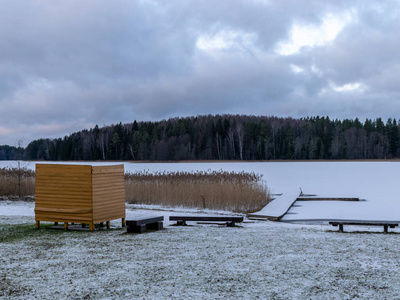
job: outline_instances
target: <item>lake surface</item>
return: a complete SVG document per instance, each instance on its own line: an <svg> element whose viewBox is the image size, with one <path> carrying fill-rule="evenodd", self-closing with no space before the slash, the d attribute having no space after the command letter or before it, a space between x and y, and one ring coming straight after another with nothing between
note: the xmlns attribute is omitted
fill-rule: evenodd
<svg viewBox="0 0 400 300"><path fill-rule="evenodd" d="M400 162L381 161L371 162L332 162L214 162L166 163L138 163L124 162L125 171L136 171L144 170L152 172L161 171L196 171L219 170L242 172L255 172L263 175L263 179L273 194L284 193L296 189L301 190L306 194L315 194L322 197L353 197L363 199L359 202L325 201L298 202L284 218L284 220L309 219L353 219L376 220L400 220L400 187L399 182ZM93 165L116 164L121 164L121 162L109 162L105 163L99 162L68 162L68 164L89 164ZM11 166L16 166L16 162L8 161L0 161L0 167ZM25 165L34 170L36 162L30 162Z"/></svg>

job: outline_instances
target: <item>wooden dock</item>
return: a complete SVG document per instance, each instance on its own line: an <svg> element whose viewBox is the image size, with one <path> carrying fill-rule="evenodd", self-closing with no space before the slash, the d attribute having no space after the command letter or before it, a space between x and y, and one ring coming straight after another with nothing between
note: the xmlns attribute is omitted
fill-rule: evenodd
<svg viewBox="0 0 400 300"><path fill-rule="evenodd" d="M248 219L261 220L280 221L282 217L286 214L295 203L297 201L360 201L360 198L348 197L320 197L316 195L305 195L300 191L296 189L290 191L275 195L277 197L260 211L255 213L248 214Z"/></svg>
<svg viewBox="0 0 400 300"><path fill-rule="evenodd" d="M279 221L286 213L292 206L300 195L300 191L298 189L286 192L285 192L278 196L259 212L247 214L249 219L259 219L264 220Z"/></svg>
<svg viewBox="0 0 400 300"><path fill-rule="evenodd" d="M360 201L360 199L359 198L345 197L320 197L314 196L316 197L303 196L299 196L301 197L298 197L297 201Z"/></svg>

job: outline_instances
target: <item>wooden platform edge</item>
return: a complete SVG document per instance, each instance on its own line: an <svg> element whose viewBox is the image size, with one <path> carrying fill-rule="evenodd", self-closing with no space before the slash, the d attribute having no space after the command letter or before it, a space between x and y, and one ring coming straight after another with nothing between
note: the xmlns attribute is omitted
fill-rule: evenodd
<svg viewBox="0 0 400 300"><path fill-rule="evenodd" d="M298 199L300 197L301 193L299 193L299 196L297 196L283 214L276 216L265 215L256 213L251 213L247 214L247 218L251 220L263 220L274 221L279 222L283 217L291 208Z"/></svg>
<svg viewBox="0 0 400 300"><path fill-rule="evenodd" d="M347 197L300 197L302 196L298 197L296 201L360 201L360 199L359 198Z"/></svg>

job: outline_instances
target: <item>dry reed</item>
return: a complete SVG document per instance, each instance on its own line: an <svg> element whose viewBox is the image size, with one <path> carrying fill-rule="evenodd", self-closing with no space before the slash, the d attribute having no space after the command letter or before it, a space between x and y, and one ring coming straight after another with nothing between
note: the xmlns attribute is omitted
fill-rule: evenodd
<svg viewBox="0 0 400 300"><path fill-rule="evenodd" d="M0 168L0 195L3 196L29 197L34 195L35 187L35 172L26 168Z"/></svg>
<svg viewBox="0 0 400 300"><path fill-rule="evenodd" d="M128 203L143 204L156 204L166 206L196 208L202 208L216 210L225 210L239 212L248 212L260 210L271 200L266 186L262 179L262 175L253 173L239 172L241 173L220 171L175 172L156 172L154 173L143 171L125 174L126 196Z"/></svg>
<svg viewBox="0 0 400 300"><path fill-rule="evenodd" d="M252 212L262 209L271 199L266 185L262 180L262 175L243 172L228 172L222 171L173 172L152 172L141 171L125 174L126 199L127 203L142 204L153 204L174 207L201 208L215 210L223 210L239 212ZM0 168L0 196L26 198L33 196L35 192L35 172L26 168Z"/></svg>

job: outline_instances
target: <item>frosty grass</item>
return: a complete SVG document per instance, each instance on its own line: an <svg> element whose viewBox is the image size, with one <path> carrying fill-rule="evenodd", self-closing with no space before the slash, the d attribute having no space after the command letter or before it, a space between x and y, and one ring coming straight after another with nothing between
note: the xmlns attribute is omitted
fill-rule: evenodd
<svg viewBox="0 0 400 300"><path fill-rule="evenodd" d="M2 216L0 218L0 231L13 230L17 233L7 241L0 243L0 298L9 299L211 299L315 299L384 298L391 299L400 297L400 252L397 247L400 238L399 230L391 230L391 234L383 234L381 228L351 228L350 233L339 233L334 228L327 225L300 225L259 221L252 223L245 223L233 228L211 225L199 225L192 223L186 227L178 227L167 221L163 230L139 234L127 234L125 229L120 228L120 221L112 221L112 229L94 232L60 231L46 229L34 230L34 216ZM0 207L13 205L23 213L29 205L33 210L33 203L2 203ZM153 214L167 215L174 212L152 211ZM130 209L128 213L136 213Z"/></svg>

